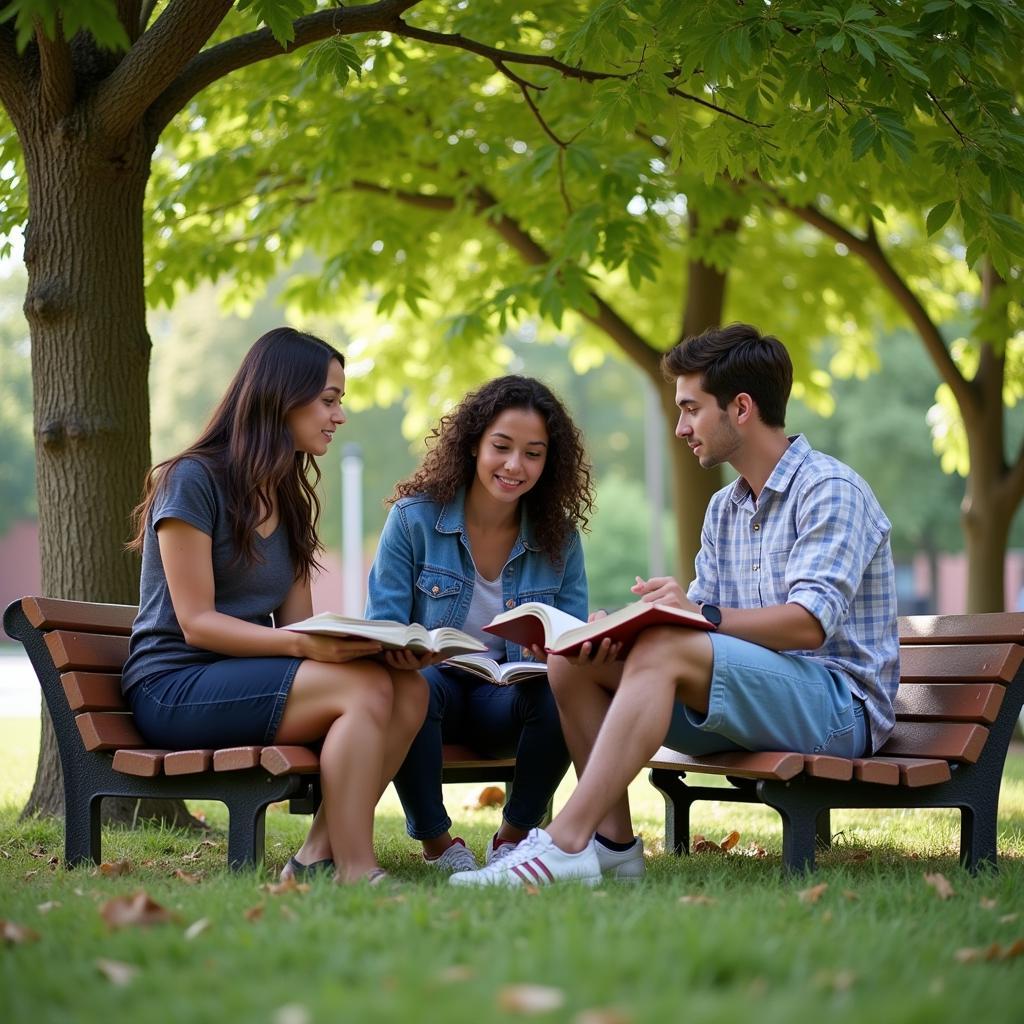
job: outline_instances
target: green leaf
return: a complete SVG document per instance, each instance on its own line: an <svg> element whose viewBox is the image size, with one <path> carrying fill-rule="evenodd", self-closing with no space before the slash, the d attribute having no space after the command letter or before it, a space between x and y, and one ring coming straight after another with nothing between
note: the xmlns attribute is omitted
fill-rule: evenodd
<svg viewBox="0 0 1024 1024"><path fill-rule="evenodd" d="M361 78L363 70L362 61L352 43L342 36L335 36L321 42L311 49L303 62L303 69L309 69L316 77L332 75L342 89L348 83L350 72L354 72L357 78Z"/></svg>
<svg viewBox="0 0 1024 1024"><path fill-rule="evenodd" d="M926 223L926 231L929 236L936 234L947 222L951 216L956 206L956 200L949 200L934 206L927 216Z"/></svg>
<svg viewBox="0 0 1024 1024"><path fill-rule="evenodd" d="M0 23L14 20L16 32L16 44L20 53L34 38L38 25L48 38L56 39L59 20L62 37L68 41L79 32L88 32L102 49L121 51L129 49L130 41L118 16L116 0L76 0L73 4L63 3L58 0L11 0L0 13Z"/></svg>
<svg viewBox="0 0 1024 1024"><path fill-rule="evenodd" d="M237 7L239 11L251 10L260 22L267 26L276 41L284 48L295 39L294 21L304 13L307 6L304 0L239 0Z"/></svg>

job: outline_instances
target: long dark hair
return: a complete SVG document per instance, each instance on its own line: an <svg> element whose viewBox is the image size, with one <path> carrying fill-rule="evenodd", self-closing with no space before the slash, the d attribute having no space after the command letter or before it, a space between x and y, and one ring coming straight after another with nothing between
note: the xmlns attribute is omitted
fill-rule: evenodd
<svg viewBox="0 0 1024 1024"><path fill-rule="evenodd" d="M536 411L544 420L549 437L547 458L539 481L522 498L537 545L556 563L560 559L562 548L574 528L585 529L593 506L591 470L582 441L582 435L557 397L541 382L533 378L511 375L492 380L466 396L451 413L443 417L427 439L428 451L414 475L397 484L390 502L417 494L427 494L439 503L452 500L460 488L469 486L475 476L476 458L473 453L487 427L503 412L512 408Z"/></svg>
<svg viewBox="0 0 1024 1024"><path fill-rule="evenodd" d="M286 326L266 332L249 350L200 437L188 449L152 467L146 477L143 498L134 513L135 534L128 547L141 551L152 505L163 481L182 459L196 459L221 478L228 497L227 512L239 561L259 561L254 540L256 529L272 513L271 496L276 493L280 518L286 529L297 578L307 579L318 564L316 555L320 548L316 529L321 507L315 490L321 475L313 456L297 451L285 421L288 412L313 400L324 388L331 359L344 366L344 355L321 339Z"/></svg>

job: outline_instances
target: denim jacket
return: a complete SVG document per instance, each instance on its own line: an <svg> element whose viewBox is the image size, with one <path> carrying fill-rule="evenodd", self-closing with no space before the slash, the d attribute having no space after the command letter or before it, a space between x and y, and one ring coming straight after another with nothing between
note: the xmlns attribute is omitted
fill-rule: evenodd
<svg viewBox="0 0 1024 1024"><path fill-rule="evenodd" d="M464 491L443 505L424 495L403 498L394 504L385 523L369 578L365 618L377 620L386 619L407 623L418 622L430 629L445 626L461 628L468 614L475 581L475 569L465 525ZM564 548L558 565L533 543L529 526L524 516L521 530L501 574L503 604L507 610L529 601L552 605L585 621L588 613L587 585L580 535L574 530ZM528 657L519 645L506 641L506 660L513 661Z"/></svg>

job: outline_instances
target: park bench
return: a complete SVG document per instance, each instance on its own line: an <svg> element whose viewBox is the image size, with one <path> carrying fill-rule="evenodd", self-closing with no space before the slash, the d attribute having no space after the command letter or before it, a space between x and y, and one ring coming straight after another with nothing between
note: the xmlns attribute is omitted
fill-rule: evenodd
<svg viewBox="0 0 1024 1024"><path fill-rule="evenodd" d="M292 812L309 813L320 803L318 754L306 747L280 745L170 751L151 749L137 730L121 691L121 672L128 653L128 639L137 609L133 606L90 603L30 597L11 603L4 615L4 630L24 645L40 683L53 724L63 776L65 799L65 863L68 868L88 861L101 862L100 810L102 797L205 799L223 802L228 810L228 861L233 870L254 866L263 859L265 814L269 804L289 799ZM512 781L514 759L484 760L466 747L445 747L444 782Z"/></svg>
<svg viewBox="0 0 1024 1024"><path fill-rule="evenodd" d="M694 802L705 800L762 803L779 812L783 826L783 864L789 871L814 869L816 848L828 848L831 840L830 810L842 808L951 808L961 811L960 860L969 871L996 865L998 799L1005 758L1024 700L1024 612L950 616L920 616L900 619L900 684L895 703L897 728L875 757L852 759L784 752L732 753L691 759L662 749L651 763L650 782L664 794L666 805L666 848L677 853L689 852L689 809ZM731 785L725 787L695 786L684 781L688 773L724 774Z"/></svg>

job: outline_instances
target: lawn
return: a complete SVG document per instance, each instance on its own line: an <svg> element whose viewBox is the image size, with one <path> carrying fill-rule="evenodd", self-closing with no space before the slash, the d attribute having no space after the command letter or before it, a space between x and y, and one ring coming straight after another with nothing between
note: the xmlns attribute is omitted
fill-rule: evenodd
<svg viewBox="0 0 1024 1024"><path fill-rule="evenodd" d="M1007 948L1024 935L1024 753L1012 754L1001 793L1000 872L971 879L957 865L958 824L953 812L834 812L835 845L813 878L784 880L779 868L780 826L771 811L740 805L697 805L693 829L716 840L737 829L740 851L759 843L768 857L707 853L679 860L663 852L660 796L641 778L633 787L633 801L650 855L648 880L635 886L608 883L592 891L570 887L536 893L452 890L418 861L390 791L377 815L381 860L403 883L397 890L339 889L319 880L309 891L275 894L266 888L271 873L228 874L225 864L224 816L218 804L196 804L212 827L210 836L147 829L104 833L104 861L129 860L130 873L116 878L88 869L67 872L49 861L62 855L61 829L53 822L18 823L17 812L30 787L36 750L35 721L0 719L0 917L35 931L37 940L0 947L0 1013L10 1022L244 1021L248 1024L516 1020L533 1008L541 1021L601 1024L681 1019L697 1022L903 1022L1024 1019L1024 958L963 961L962 949ZM110 930L100 912L107 900L143 891L174 916L163 924ZM461 832L478 852L497 823L497 810L463 808L478 787L450 787L447 800ZM275 807L267 817L268 864L275 870L299 841L306 820ZM938 873L948 879L954 894L943 900L924 875ZM827 886L814 901L800 893L816 885Z"/></svg>

